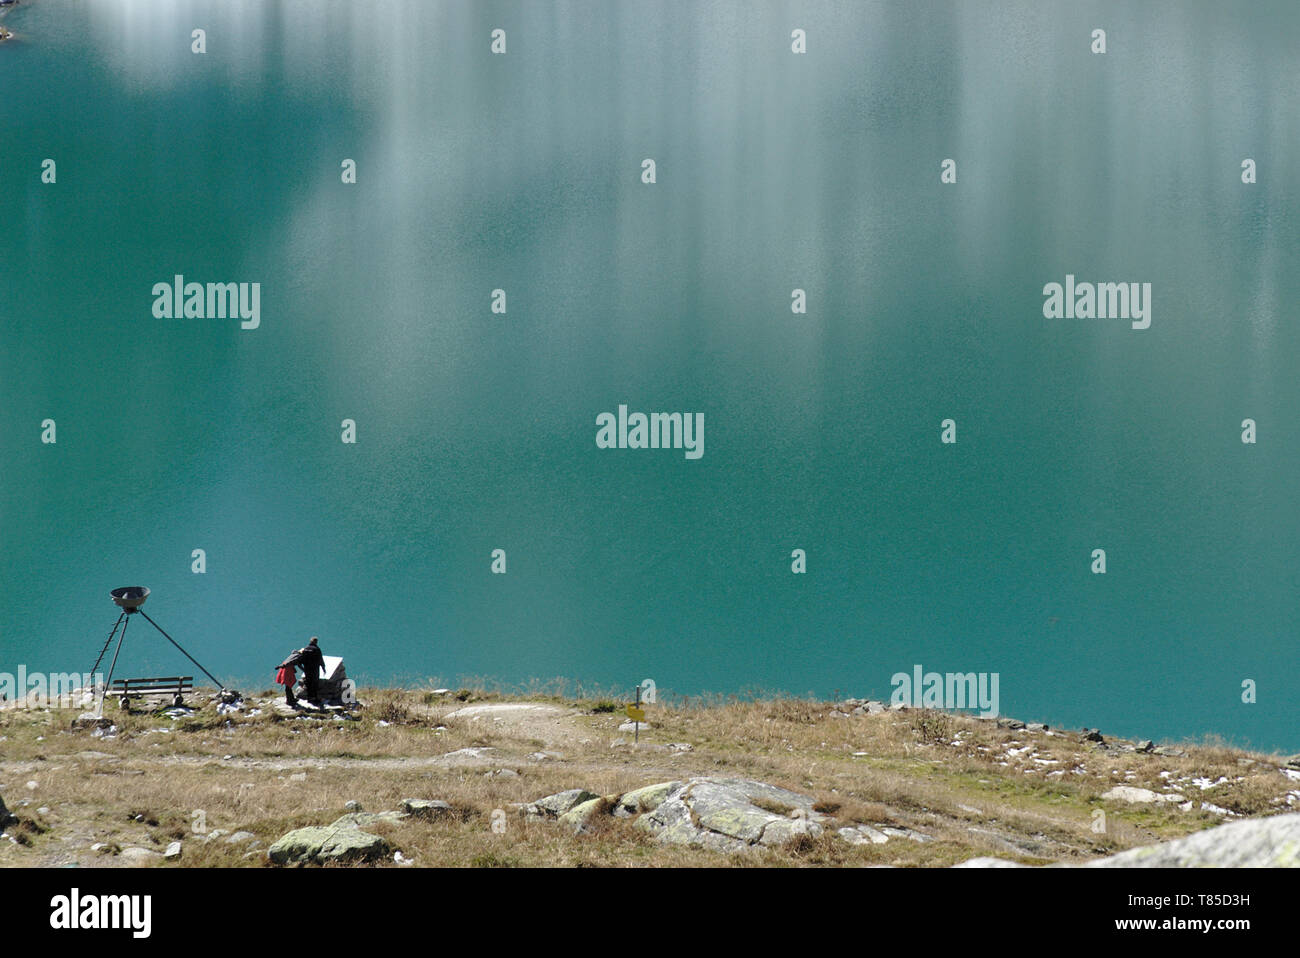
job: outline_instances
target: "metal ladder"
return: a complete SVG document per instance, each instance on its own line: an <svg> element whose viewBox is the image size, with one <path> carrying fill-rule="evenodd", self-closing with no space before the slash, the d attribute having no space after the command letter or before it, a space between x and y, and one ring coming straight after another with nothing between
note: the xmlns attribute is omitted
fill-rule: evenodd
<svg viewBox="0 0 1300 958"><path fill-rule="evenodd" d="M127 613L124 611L119 617L98 656L94 664L88 674L89 681L93 683L97 671L119 628L126 617Z"/></svg>

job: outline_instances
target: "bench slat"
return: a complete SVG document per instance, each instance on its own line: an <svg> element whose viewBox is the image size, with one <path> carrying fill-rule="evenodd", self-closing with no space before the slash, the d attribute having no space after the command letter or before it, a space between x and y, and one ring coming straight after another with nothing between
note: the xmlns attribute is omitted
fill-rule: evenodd
<svg viewBox="0 0 1300 958"><path fill-rule="evenodd" d="M124 684L159 683L167 683L176 684L180 682L192 682L192 676L175 676L171 677L152 677L121 679L114 679L113 685Z"/></svg>
<svg viewBox="0 0 1300 958"><path fill-rule="evenodd" d="M157 678L114 680L110 687L110 691L133 692L193 690L193 677L180 677L168 678Z"/></svg>

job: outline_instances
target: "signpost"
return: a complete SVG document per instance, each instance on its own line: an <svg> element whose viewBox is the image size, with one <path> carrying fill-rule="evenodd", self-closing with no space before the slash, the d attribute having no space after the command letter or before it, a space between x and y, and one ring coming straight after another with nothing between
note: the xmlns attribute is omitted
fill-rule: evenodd
<svg viewBox="0 0 1300 958"><path fill-rule="evenodd" d="M642 689L641 685L636 685L636 700L635 704L630 704L626 706L626 714L634 723L634 743L639 743L639 724L646 720L645 710L641 706L641 695Z"/></svg>

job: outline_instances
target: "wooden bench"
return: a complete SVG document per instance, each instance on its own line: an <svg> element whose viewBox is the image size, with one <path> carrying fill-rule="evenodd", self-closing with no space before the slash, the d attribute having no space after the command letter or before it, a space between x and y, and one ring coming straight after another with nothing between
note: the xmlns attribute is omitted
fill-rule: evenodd
<svg viewBox="0 0 1300 958"><path fill-rule="evenodd" d="M184 706L184 693L193 690L193 677L189 676L117 679L113 681L108 692L119 697L120 708L129 711L131 698L137 698L149 695L169 694L173 696L172 703L174 708Z"/></svg>

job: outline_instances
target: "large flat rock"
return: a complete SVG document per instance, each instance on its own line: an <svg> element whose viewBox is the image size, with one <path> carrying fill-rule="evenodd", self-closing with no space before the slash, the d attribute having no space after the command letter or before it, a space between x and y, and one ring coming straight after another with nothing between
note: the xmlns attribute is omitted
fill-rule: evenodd
<svg viewBox="0 0 1300 958"><path fill-rule="evenodd" d="M322 827L314 826L294 830L281 837L268 850L268 859L277 864L323 864L329 862L351 863L372 861L387 857L391 852L390 846L383 838L352 827Z"/></svg>
<svg viewBox="0 0 1300 958"><path fill-rule="evenodd" d="M1087 863L1081 867L1300 867L1300 812L1263 818L1245 820L1217 826L1177 840L1133 849Z"/></svg>
<svg viewBox="0 0 1300 958"><path fill-rule="evenodd" d="M815 800L808 796L765 783L742 779L704 778L678 784L659 800L654 808L637 819L635 826L647 830L661 843L695 845L726 852L741 851L756 845L780 845L802 835L820 835L825 816L813 810ZM637 805L643 798L658 799L656 792L664 786L638 790Z"/></svg>

